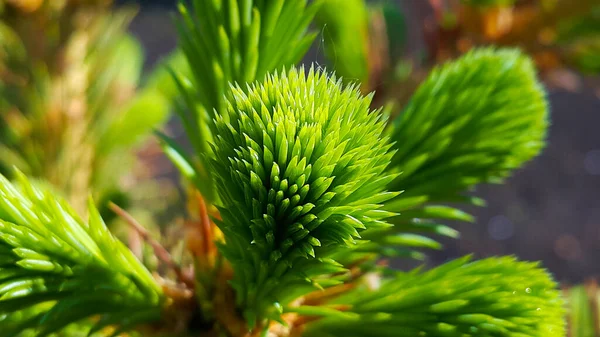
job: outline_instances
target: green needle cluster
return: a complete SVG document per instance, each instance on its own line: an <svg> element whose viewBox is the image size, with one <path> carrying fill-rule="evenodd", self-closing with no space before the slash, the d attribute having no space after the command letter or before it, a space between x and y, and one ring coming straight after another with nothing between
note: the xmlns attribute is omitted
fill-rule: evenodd
<svg viewBox="0 0 600 337"><path fill-rule="evenodd" d="M386 203L385 209L400 214L388 220L395 225L391 230L372 232L364 235L378 244L380 251L394 243L384 234L425 232L454 237L458 236L457 232L439 223L440 219L447 220L474 221L471 216L449 205L458 203L483 204L482 200L469 195L474 186L484 183L500 183L514 171L540 153L545 145L546 132L548 124L548 106L543 88L537 79L535 69L530 59L516 49L505 49L484 48L472 51L455 61L449 62L435 69L420 86L405 109L390 125L389 131L395 143L396 152L389 167L390 172L401 173L387 187L391 190L403 190L402 194ZM411 236L416 247L436 248L440 245L426 238Z"/></svg>
<svg viewBox="0 0 600 337"><path fill-rule="evenodd" d="M268 76L264 81L252 84L245 90L238 86L233 88L226 114L219 114L216 119L217 136L213 148L215 155L213 166L219 196L222 201L220 226L225 235L226 244L221 247L224 255L233 265L236 272L233 284L237 291L241 306L262 318L268 308L288 297L295 284L312 282L312 276L338 271L341 266L325 258L335 252L337 248L352 245L363 229L387 226L381 219L393 214L380 209L381 203L397 194L384 191L385 187L395 176L383 173L393 154L390 150L391 145L382 134L386 121L379 112L369 110L371 97L362 97L356 86L343 87L341 82L321 71L291 68L288 72Z"/></svg>
<svg viewBox="0 0 600 337"><path fill-rule="evenodd" d="M452 337L484 336L539 337L561 337L565 335L563 301L550 275L536 263L518 261L512 257L497 257L471 262L468 256L425 272L415 271L408 273L399 273L374 291L361 288L346 295L335 303L351 304L352 309L345 313L323 319L309 326L303 337L333 336L360 337L364 336L399 337L405 336ZM305 314L311 312L305 308Z"/></svg>
<svg viewBox="0 0 600 337"><path fill-rule="evenodd" d="M192 143L197 153L205 153L211 136L211 120L214 116L214 111L221 111L226 108L225 97L227 96L229 83L246 83L262 78L269 72L284 66L289 66L299 62L307 51L315 37L315 33L307 34L307 30L318 8L321 1L296 0L292 1L278 0L194 0L189 7L181 3L179 7L181 18L176 21L181 38L180 47L188 61L189 69L176 75L176 82L181 93L182 99L177 109Z"/></svg>
<svg viewBox="0 0 600 337"><path fill-rule="evenodd" d="M470 52L456 61L450 62L435 69L419 87L406 108L393 124L392 138L397 141L397 152L393 159L393 167L403 172L390 186L407 190L403 196L415 197L425 195L446 201L460 198L462 192L477 183L500 182L514 170L537 155L545 145L548 109L544 89L537 80L535 69L530 59L517 50L485 48Z"/></svg>
<svg viewBox="0 0 600 337"><path fill-rule="evenodd" d="M17 336L21 332L30 328L35 329L39 337L55 332L72 323L94 315L101 315L91 333L112 324L122 324L122 331L135 326L139 323L160 319L163 298L162 291L150 274L124 245L111 235L91 201L89 205L89 221L83 222L65 202L30 183L19 173L19 183L15 186L0 175L0 324L3 337Z"/></svg>
<svg viewBox="0 0 600 337"><path fill-rule="evenodd" d="M540 152L544 145L548 123L546 98L531 61L517 50L484 48L434 69L395 120L387 121L387 114L371 109L373 95L362 96L358 83L349 85L323 70L295 68L315 37L307 29L323 0L191 0L191 6L179 5L180 50L168 61L174 79L167 82L163 71L149 82L170 98L177 95L174 104L194 153L190 156L166 136L160 134L165 153L195 187L191 218L186 224L186 246L191 253L180 260L143 234L159 257L178 278L159 283L122 243L113 237L91 201L85 222L65 201L18 173L13 184L0 175L0 337L98 337L130 331L151 336L196 336L409 337L560 337L564 335L563 302L554 280L536 263L520 262L510 256L471 261L469 256L426 271L397 272L376 262L382 257L395 256L421 257L420 249L442 246L424 233L457 237L459 233L437 220L471 221L473 217L453 207L452 203L483 203L469 194L478 183L498 183ZM342 27L367 14L363 1L343 2L346 7L361 6L358 12L335 13L337 0L323 6L322 17L344 15L330 33L344 43L341 50L352 50L352 36ZM339 66L342 73L368 78L363 67L352 70L350 64L358 64L357 52ZM117 124L109 138L128 137L129 123ZM210 241L217 241L218 252Z"/></svg>

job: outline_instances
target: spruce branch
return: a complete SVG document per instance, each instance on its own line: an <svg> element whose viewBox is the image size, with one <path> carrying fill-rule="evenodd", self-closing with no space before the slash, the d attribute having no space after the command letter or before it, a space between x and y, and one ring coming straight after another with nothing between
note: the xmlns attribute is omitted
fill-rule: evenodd
<svg viewBox="0 0 600 337"><path fill-rule="evenodd" d="M199 102L209 116L214 116L213 111L222 111L225 107L224 97L230 82L245 83L260 79L270 71L294 64L301 60L316 35L305 33L318 7L320 1L308 5L306 0L285 1L281 0L268 1L260 0L227 0L207 1L193 0L191 6L179 5L181 19L176 22L182 40L180 46L187 58L192 75L193 93L199 97ZM192 105L187 107L196 112L196 106Z"/></svg>
<svg viewBox="0 0 600 337"><path fill-rule="evenodd" d="M438 221L443 220L473 221L472 216L446 204L469 204L482 205L484 201L468 194L476 185L484 183L500 183L513 171L537 155L544 147L548 121L547 104L544 90L537 80L532 61L517 50L485 48L472 51L459 59L436 68L420 86L405 109L390 125L389 131L395 143L395 153L389 171L401 173L387 188L391 190L404 190L402 194L386 203L385 209L401 214L388 220L395 225L392 229L374 231L364 234L364 238L373 240L380 249L393 243L387 235L426 232L455 237L459 234ZM413 242L421 246L437 246L424 237L412 236Z"/></svg>
<svg viewBox="0 0 600 337"><path fill-rule="evenodd" d="M426 272L396 273L373 261L383 255L415 255L412 248L439 248L438 242L416 233L427 232L456 237L456 231L433 220L441 219L470 220L470 215L441 204L459 201L477 203L465 195L475 184L499 181L542 149L546 125L546 102L529 61L516 51L485 49L474 52L433 72L401 115L388 129L394 145L386 135L387 118L379 111L371 111L372 95L363 98L357 85L344 86L340 80L322 71L289 68L303 55L315 36L305 32L321 1L293 0L193 0L191 6L180 5L179 28L185 65L176 53L170 61L174 82L160 83L165 74L159 72L153 80L157 91L172 98L174 86L181 97L176 107L195 152L190 156L166 136L159 134L165 152L198 190L197 217L186 229L192 268L179 269L167 251L124 211L114 207L154 248L182 280L194 276L184 289L166 279L155 280L131 252L111 235L90 200L88 221L81 220L65 202L19 176L15 185L0 177L0 329L0 337L21 337L23 331L42 337L93 316L95 323L88 334L113 326L113 335L159 319L167 335L290 336L470 336L559 337L564 331L562 302L553 279L537 265L505 257L472 262L466 257ZM119 140L116 146L131 144L128 132L141 125L115 123L102 135ZM100 104L107 90L100 81L93 93ZM153 324L149 335L160 335ZM272 74L273 69L290 69Z"/></svg>
<svg viewBox="0 0 600 337"><path fill-rule="evenodd" d="M123 244L111 235L90 199L89 206L89 220L85 222L62 200L28 182L24 175L17 173L18 184L13 184L0 175L0 323L3 327L1 337L16 336L23 331L33 329L39 337L58 331L69 324L96 315L101 316L90 332L98 331L110 325L121 326L120 332L132 328L139 324L160 319L162 308L165 302L161 287L155 282L152 276ZM12 318L12 322L5 327L3 322ZM24 314L29 310L34 310L34 315Z"/></svg>
<svg viewBox="0 0 600 337"><path fill-rule="evenodd" d="M180 17L176 21L180 39L180 48L188 63L172 69L176 87L181 96L175 107L196 154L199 158L185 155L166 141L162 144L179 168L192 169L192 181L210 203L214 202L211 180L202 156L210 154L209 143L213 137L212 120L215 116L215 111L223 111L226 107L225 99L228 94L229 83L247 83L264 77L268 72L295 64L304 56L317 34L306 32L321 1L314 1L309 4L307 0L218 0L214 1L192 0L190 5L179 4ZM190 177L189 169L184 175Z"/></svg>
<svg viewBox="0 0 600 337"><path fill-rule="evenodd" d="M397 140L397 152L392 161L393 169L403 172L390 186L407 190L401 198L428 196L428 200L448 202L460 200L465 190L478 183L499 183L513 171L537 155L544 146L548 122L545 92L538 80L531 60L517 50L484 48L470 52L456 61L448 63L434 70L416 92L408 106L392 124L392 139Z"/></svg>
<svg viewBox="0 0 600 337"><path fill-rule="evenodd" d="M315 279L319 276L345 270L340 264L328 258L345 247L352 246L362 230L386 226L382 219L393 213L380 210L382 202L397 195L386 191L385 187L395 176L383 172L392 155L390 143L382 135L385 125L383 115L369 109L371 97L362 97L356 86L343 87L340 81L320 71L291 68L288 72L268 76L264 81L251 84L247 88L233 87L227 112L216 116L217 135L213 147L215 155L212 165L219 197L222 202L219 209L222 219L218 224L225 235L225 244L221 245L221 252L233 266L235 274L232 284L237 293L239 306L244 308L249 322L265 318L277 319L281 313L276 309L317 286L326 286L340 282L333 279Z"/></svg>
<svg viewBox="0 0 600 337"><path fill-rule="evenodd" d="M407 273L397 273L393 278L384 281L379 289L372 291L362 286L331 302L338 305L343 304L351 306L348 310L325 312L320 309L307 307L289 308L290 311L301 311L306 315L325 317L307 324L303 337L330 336L358 337L365 336L429 336L433 337L472 336L500 336L561 337L565 334L563 301L551 276L536 263L521 262L512 257L497 257L474 261L466 256L425 272L418 269Z"/></svg>

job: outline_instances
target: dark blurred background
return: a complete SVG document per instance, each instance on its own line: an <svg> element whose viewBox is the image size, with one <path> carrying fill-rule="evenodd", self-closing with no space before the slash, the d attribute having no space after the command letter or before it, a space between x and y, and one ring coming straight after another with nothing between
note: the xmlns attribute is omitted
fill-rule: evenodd
<svg viewBox="0 0 600 337"><path fill-rule="evenodd" d="M540 260L563 282L574 283L600 274L600 93L591 86L584 86L575 92L551 88L549 93L552 121L547 147L543 154L518 172L502 186L482 186L477 192L489 202L486 208L471 209L478 221L474 224L455 224L462 234L460 241L445 240L445 250L431 254L428 263L436 264L452 258L473 252L479 257L504 254L514 254L523 259ZM146 67L150 67L176 46L176 35L170 16L174 11L176 1L158 0L136 2L140 7L140 12L131 26L131 30L142 42L147 52ZM427 14L425 1L417 0L400 1L407 17L409 31L408 52L417 51L422 43L422 21ZM326 63L317 46L306 62ZM132 1L120 1L120 4L132 4ZM600 82L592 78L587 81Z"/></svg>

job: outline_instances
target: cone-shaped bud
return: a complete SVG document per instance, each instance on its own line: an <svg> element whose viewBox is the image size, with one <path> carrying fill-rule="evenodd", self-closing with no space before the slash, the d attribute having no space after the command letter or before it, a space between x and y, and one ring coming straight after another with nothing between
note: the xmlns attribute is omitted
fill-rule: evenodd
<svg viewBox="0 0 600 337"><path fill-rule="evenodd" d="M216 117L217 136L213 148L215 154L213 163L218 193L222 202L220 226L226 238L221 251L233 265L235 272L233 284L238 293L239 305L247 309L247 315L264 317L273 304L290 298L293 284L313 282L315 276L340 270L340 266L333 261L324 259L338 248L351 245L362 229L382 226L381 220L391 214L380 210L380 203L395 195L383 191L393 176L383 173L391 158L390 143L381 135L386 122L378 112L370 110L371 97L362 97L357 87L344 87L339 81L311 68L307 74L301 69L268 76L265 81L253 84L246 88L234 87L227 113Z"/></svg>

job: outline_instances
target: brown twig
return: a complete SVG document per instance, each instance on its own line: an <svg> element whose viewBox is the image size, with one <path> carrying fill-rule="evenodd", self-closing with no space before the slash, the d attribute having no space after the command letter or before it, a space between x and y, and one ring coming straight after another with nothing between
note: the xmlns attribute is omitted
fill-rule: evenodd
<svg viewBox="0 0 600 337"><path fill-rule="evenodd" d="M176 264L171 255L159 242L152 238L149 232L132 216L127 212L115 204L111 202L109 204L109 208L119 216L139 234L142 238L145 241L152 247L158 259L163 262L174 271L179 281L189 287L193 289L194 282L187 277L182 271L181 267L177 264Z"/></svg>
<svg viewBox="0 0 600 337"><path fill-rule="evenodd" d="M200 224L200 228L202 233L203 247L203 252L205 256L209 256L209 255L213 249L212 232L212 222L209 216L206 203L200 193L196 193L196 198L199 206Z"/></svg>
<svg viewBox="0 0 600 337"><path fill-rule="evenodd" d="M143 243L142 238L140 234L135 228L131 227L130 226L130 230L128 233L128 246L129 248L138 259L141 260L144 258L143 253Z"/></svg>
<svg viewBox="0 0 600 337"><path fill-rule="evenodd" d="M347 283L328 288L323 290L313 292L305 296L303 303L303 305L320 305L329 300L347 292L357 286L353 283Z"/></svg>

